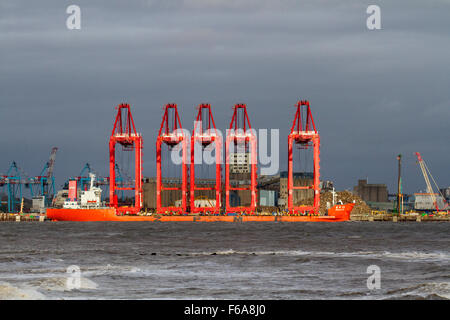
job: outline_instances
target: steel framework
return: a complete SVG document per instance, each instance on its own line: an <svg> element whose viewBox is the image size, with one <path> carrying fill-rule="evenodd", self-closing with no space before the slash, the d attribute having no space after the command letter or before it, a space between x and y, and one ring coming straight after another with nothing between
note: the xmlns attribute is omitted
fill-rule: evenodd
<svg viewBox="0 0 450 320"><path fill-rule="evenodd" d="M450 210L449 205L446 201L444 196L440 191L438 185L435 180L422 157L420 153L419 152L415 152L420 167L427 186L427 192L431 198L433 205L436 209L437 212L445 210ZM438 194L442 197L443 204L444 208L439 208L439 206L436 195ZM432 180L437 189L437 193L435 193L431 184L429 177L431 177Z"/></svg>
<svg viewBox="0 0 450 320"><path fill-rule="evenodd" d="M91 177L90 179L89 175L91 172L91 168L89 164L90 163L86 163L82 170L81 169L80 175L75 179L77 179L82 190L88 190L88 187L90 183Z"/></svg>
<svg viewBox="0 0 450 320"><path fill-rule="evenodd" d="M66 181L65 185L68 187L70 180L77 180L77 186L80 186L80 189L85 191L89 189L91 181L92 180L90 176L91 173L94 173L89 163L87 162L80 172L79 176L73 177ZM94 185L98 187L105 187L105 189L107 185L109 191L109 177L102 177L98 175L95 175ZM124 186L124 181L120 171L117 162L115 166L116 168L116 186ZM120 197L121 201L124 201L124 190L120 190L121 195ZM102 201L107 193L109 192L102 192Z"/></svg>
<svg viewBox="0 0 450 320"><path fill-rule="evenodd" d="M316 129L313 118L311 113L309 101L303 100L305 101L298 101L296 107L296 112L295 116L288 139L288 179L287 183L288 193L288 209L290 214L308 213L319 214L320 200L320 136ZM294 186L293 171L293 144L298 144L303 150L313 146L314 158L313 184L308 186ZM294 190L298 190L313 189L314 191L314 201L313 206L294 206Z"/></svg>
<svg viewBox="0 0 450 320"><path fill-rule="evenodd" d="M245 104L235 104L232 118L229 129L227 133L225 145L225 154L226 158L225 167L225 182L226 204L226 213L238 213L255 214L257 202L257 139L252 129L248 116L247 109ZM250 187L237 187L231 185L230 176L230 146L241 144L245 150L249 149L250 153L250 157L248 160L250 163ZM251 200L249 206L230 206L230 191L241 191L243 190L247 190L251 192Z"/></svg>
<svg viewBox="0 0 450 320"><path fill-rule="evenodd" d="M22 198L22 178L19 171L17 164L13 161L9 168L8 172L2 178L0 183L7 186L7 190L8 198L8 212L12 213L13 212L17 212L19 211L17 207L20 202Z"/></svg>
<svg viewBox="0 0 450 320"><path fill-rule="evenodd" d="M165 111L162 120L156 143L156 160L157 166L156 193L157 213L172 213L183 214L187 213L187 147L188 145L187 138L182 129L181 123L176 104L167 104L165 107ZM166 144L171 149L180 144L181 142L182 154L182 178L181 187L167 187L163 185L162 180L161 153L162 144ZM173 191L176 190L181 190L182 193L181 206L162 206L161 199L161 195L162 191ZM173 122L168 120L170 115L172 115Z"/></svg>
<svg viewBox="0 0 450 320"><path fill-rule="evenodd" d="M32 186L30 187L32 197L36 197L43 196L45 205L48 206L51 204L51 201L55 192L55 179L53 175L54 164L56 157L56 153L58 149L57 147L53 147L50 155L49 160L44 166L42 170L39 175L29 180ZM35 186L37 190L33 190L33 186Z"/></svg>
<svg viewBox="0 0 450 320"><path fill-rule="evenodd" d="M122 175L118 164L116 162L115 166L116 178L115 176L116 184L116 185L123 186L124 186L124 180ZM121 190L120 195L121 201L124 201L125 198L124 194L124 190Z"/></svg>
<svg viewBox="0 0 450 320"><path fill-rule="evenodd" d="M218 133L215 125L211 110L211 104L200 104L198 107L198 113L194 125L194 129L191 136L191 148L190 177L190 212L195 213L208 212L216 214L220 213L221 205L221 161L222 139ZM216 178L214 187L197 187L195 181L195 148L196 142L200 142L202 146L202 151L205 148L214 144L216 163ZM215 206L201 207L195 207L195 190L214 190L215 192L216 201ZM204 109L207 113L207 119L203 119L203 113Z"/></svg>
<svg viewBox="0 0 450 320"><path fill-rule="evenodd" d="M110 206L116 208L118 214L136 214L141 210L143 202L142 179L142 156L143 140L141 134L137 133L129 104L120 104L117 108L118 110L109 142L110 159L109 164L110 174L109 185L109 196ZM135 157L135 179L134 186L131 185L126 187L117 184L116 175L116 144L120 144L124 151L134 151ZM134 206L119 206L118 197L116 193L117 190L134 190L135 197L134 202Z"/></svg>

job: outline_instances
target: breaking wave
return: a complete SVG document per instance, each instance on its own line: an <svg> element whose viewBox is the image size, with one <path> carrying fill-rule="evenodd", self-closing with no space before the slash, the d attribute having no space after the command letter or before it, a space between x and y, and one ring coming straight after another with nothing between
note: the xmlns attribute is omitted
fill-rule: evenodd
<svg viewBox="0 0 450 320"><path fill-rule="evenodd" d="M450 300L450 282L432 282L430 283L419 284L411 287L394 290L387 292L387 299L405 299L409 298L414 299L445 299Z"/></svg>
<svg viewBox="0 0 450 320"><path fill-rule="evenodd" d="M88 278L82 277L80 279L80 285L77 289L67 285L68 277L49 277L47 278L43 278L30 281L27 282L28 285L43 291L57 291L64 292L62 291L83 290L94 290L98 288L98 284Z"/></svg>
<svg viewBox="0 0 450 320"><path fill-rule="evenodd" d="M423 260L428 261L432 260L443 261L450 260L450 255L445 253L435 252L430 253L413 251L407 252L391 252L387 251L381 252L367 251L345 252L314 251L290 250L266 251L238 251L231 249L226 250L203 252L177 253L173 254L161 253L161 255L193 256L227 255L252 255L261 256L268 255L291 256L305 256L307 255L312 256L325 257L329 256L348 257L380 258L386 258L398 260ZM157 252L152 254L157 255Z"/></svg>

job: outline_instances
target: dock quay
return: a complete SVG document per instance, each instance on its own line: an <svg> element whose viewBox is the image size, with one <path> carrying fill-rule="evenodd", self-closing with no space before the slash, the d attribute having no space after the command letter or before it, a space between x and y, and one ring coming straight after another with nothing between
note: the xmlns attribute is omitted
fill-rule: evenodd
<svg viewBox="0 0 450 320"><path fill-rule="evenodd" d="M4 213L0 213L0 221L3 222L13 221L18 222L42 222L46 220L46 216L45 215L35 214L22 214Z"/></svg>
<svg viewBox="0 0 450 320"><path fill-rule="evenodd" d="M394 215L390 213L385 213L383 214L353 214L349 217L351 221L382 222L386 221L391 222L443 222L445 221L450 222L450 215L407 215L409 214ZM220 219L214 216L189 215L179 220L196 222L199 221L216 221L227 220L237 222L245 220L272 221L286 222L292 220L288 216L281 215L274 217L268 214L266 215L261 215L257 218L253 217L248 218L247 216L229 216L228 219L222 218ZM0 213L0 222L38 222L49 221L45 214L24 214ZM156 221L161 221L166 220L166 216L153 214Z"/></svg>
<svg viewBox="0 0 450 320"><path fill-rule="evenodd" d="M433 222L444 221L450 221L450 215L408 215L404 214L396 215L385 213L387 214L374 214L376 215L368 214L353 214L349 217L351 221L366 221L373 222L377 221L406 222L428 222L435 221Z"/></svg>

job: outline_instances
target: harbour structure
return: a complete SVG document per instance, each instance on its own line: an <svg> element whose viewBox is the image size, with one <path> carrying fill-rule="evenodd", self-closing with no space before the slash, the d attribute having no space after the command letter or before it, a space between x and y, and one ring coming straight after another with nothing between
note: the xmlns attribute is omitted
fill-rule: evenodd
<svg viewBox="0 0 450 320"><path fill-rule="evenodd" d="M442 211L450 212L450 206L447 202L444 195L442 194L436 181L430 171L426 163L419 152L415 152L416 156L423 176L426 184L426 193L415 193L415 209L422 210L426 210L435 209L437 212ZM430 178L437 190L436 193L430 181Z"/></svg>
<svg viewBox="0 0 450 320"><path fill-rule="evenodd" d="M221 210L221 182L222 142L222 137L217 131L212 113L210 104L200 104L198 107L198 113L194 124L194 128L191 134L190 158L190 212L195 213L206 212L219 214ZM207 158L203 156L207 148L210 155L214 149L215 157L215 182L211 185L207 185L197 186L195 176L195 166L199 161L201 166ZM196 198L196 191L207 191L209 190L214 191L214 200L210 200L208 197ZM201 153L200 157L200 161L197 160L196 152Z"/></svg>
<svg viewBox="0 0 450 320"><path fill-rule="evenodd" d="M141 210L143 203L142 180L142 158L143 138L136 130L129 104L121 103L117 108L118 111L115 120L114 125L109 142L109 170L110 174L109 185L109 198L110 206L116 209L119 214L136 214ZM116 179L116 147L118 143L124 152L134 152L134 182L127 185L120 185ZM117 191L134 191L134 204L130 205L121 205L120 206Z"/></svg>
<svg viewBox="0 0 450 320"><path fill-rule="evenodd" d="M320 135L316 129L310 107L310 102L306 100L302 100L297 102L295 115L289 136L288 137L288 174L287 181L288 203L288 209L290 214L295 214L300 213L311 212L315 214L319 214L320 202ZM311 185L303 186L294 185L293 154L294 145L298 146L300 150L306 150L312 147L313 153L313 180ZM294 205L294 190L303 190L301 189L313 190L314 194L314 201L312 206L298 206Z"/></svg>
<svg viewBox="0 0 450 320"><path fill-rule="evenodd" d="M225 180L223 186L221 176L221 141L217 132L209 103L200 104L197 118L202 126L194 125L194 133L189 137L183 129L176 104L170 103L165 106L164 112L156 143L156 212L156 216L172 216L176 217L205 215L224 216L255 216L268 215L257 210L263 200L265 206L275 204L275 193L266 193L258 200L257 153L257 137L251 126L246 105L242 103L234 104L231 122L225 138ZM76 214L80 221L110 219L111 214L118 217L117 221L122 221L147 215L144 210L144 192L142 172L142 159L143 139L136 129L129 104L122 103L117 108L117 113L109 144L110 153L109 162L110 173L109 182L109 204L101 203L101 190L95 190L91 179L90 189L97 197L83 203L70 192L68 198L77 203L65 203L61 209L48 208L47 212L50 218L62 220L65 215L73 219ZM287 214L293 217L293 221L347 221L354 204L341 204L328 210L329 215L320 215L320 188L319 157L320 137L311 114L309 101L301 100L296 105L296 113L289 137L289 162L286 187L288 196ZM212 181L202 182L195 177L195 167L189 166L196 157L195 148L196 142L207 149L214 141L216 150L215 179L214 187L210 187ZM295 175L293 166L292 151L294 144L301 149L309 149L313 150L314 164L311 181L306 179L306 185L294 185ZM118 143L124 151L134 152L134 179L128 179L127 183L118 184L116 177L116 147ZM175 151L180 154L178 166L181 171L180 176L163 175L162 165L163 161L163 147L169 151ZM312 192L313 205L294 205L294 191ZM134 191L134 202L130 205L124 205L119 202L117 191ZM173 192L178 196L172 199L168 205L162 203L163 195L166 191ZM258 218L254 221L274 221L278 218L262 219ZM271 212L271 216L286 215L285 213ZM233 194L247 195L234 199ZM72 182L71 189L79 190ZM193 146L189 157L188 146ZM201 192L197 198L195 191Z"/></svg>
<svg viewBox="0 0 450 320"><path fill-rule="evenodd" d="M0 186L6 187L7 197L7 208L8 212L18 212L21 199L23 194L22 185L23 185L22 181L22 177L17 163L13 161L10 166L6 174L0 177Z"/></svg>
<svg viewBox="0 0 450 320"><path fill-rule="evenodd" d="M234 105L232 119L226 136L225 149L225 209L227 213L244 212L248 214L254 214L257 206L257 140L255 132L252 129L248 115L246 104L239 103ZM233 205L230 201L231 193L237 191L245 191L250 193L250 203L246 205ZM241 180L242 184L236 182L236 180L232 181L232 174L245 174L251 177Z"/></svg>
<svg viewBox="0 0 450 320"><path fill-rule="evenodd" d="M176 103L166 104L161 124L158 134L156 144L156 190L157 212L160 213L171 213L182 214L187 211L188 204L187 200L188 184L188 174L187 170L188 148L188 139L183 130ZM163 183L162 160L162 148L166 147L169 152L176 147L181 148L182 157L181 162L181 186L167 186ZM165 205L161 202L162 192L181 191L181 205ZM169 153L164 153L167 157L167 164L170 165L168 157Z"/></svg>

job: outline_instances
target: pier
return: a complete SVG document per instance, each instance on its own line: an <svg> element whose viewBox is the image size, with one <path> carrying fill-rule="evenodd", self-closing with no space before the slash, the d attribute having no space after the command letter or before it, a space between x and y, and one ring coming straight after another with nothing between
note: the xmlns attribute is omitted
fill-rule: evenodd
<svg viewBox="0 0 450 320"><path fill-rule="evenodd" d="M7 221L16 222L42 222L46 220L46 216L37 214L36 215L28 214L24 215L8 213L0 213L0 221L3 222L9 222Z"/></svg>
<svg viewBox="0 0 450 320"><path fill-rule="evenodd" d="M405 215L407 214L400 215L396 215L385 213L387 214L374 214L376 215L368 214L352 214L350 218L351 221L366 221L373 222L377 221L378 222L382 221L401 222L428 222L435 221L433 222L442 221L450 221L450 215L435 215L431 216L427 215L421 216L423 215Z"/></svg>

